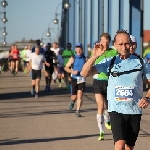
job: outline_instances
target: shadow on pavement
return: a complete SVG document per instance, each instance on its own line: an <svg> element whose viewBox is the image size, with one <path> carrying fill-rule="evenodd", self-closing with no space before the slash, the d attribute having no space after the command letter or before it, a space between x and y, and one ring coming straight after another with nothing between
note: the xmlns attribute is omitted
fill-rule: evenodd
<svg viewBox="0 0 150 150"><path fill-rule="evenodd" d="M3 114L3 113L0 114L0 118L7 118L20 117L35 116L48 115L50 115L61 114L59 115L64 114L69 114L73 113L74 115L75 111L76 110L57 110L49 111L35 112L29 112L29 109L27 112L22 110L23 111L16 111L12 112L12 111ZM84 112L84 113L87 112L95 111L98 109L94 108L88 108L90 109L85 109L81 111L81 113ZM83 115L82 117L84 117Z"/></svg>
<svg viewBox="0 0 150 150"><path fill-rule="evenodd" d="M146 136L150 137L150 133L149 133L146 131L142 129L139 130L142 132L143 132L143 134L139 134L140 137L146 137Z"/></svg>
<svg viewBox="0 0 150 150"><path fill-rule="evenodd" d="M30 94L30 91L26 92L18 92L8 93L4 93L0 94L0 100L10 100L14 99L17 100L15 99L26 98L30 98L34 97ZM52 89L51 92L45 92L44 90L40 90L39 95L41 97L43 97L49 95L49 96L52 95L63 95L70 94L70 91L65 89L66 88L60 88L62 89L58 88L54 88L56 89ZM93 92L92 89L92 87L86 87L85 93L86 92Z"/></svg>
<svg viewBox="0 0 150 150"><path fill-rule="evenodd" d="M82 135L70 137L71 136L67 137L60 137L52 138L38 139L33 139L19 140L10 140L10 139L7 141L8 140L4 141L5 140L0 141L0 145L16 145L20 144L33 143L48 142L59 141L63 140L62 141L66 140L81 139L92 137L97 137L98 135L99 134L94 134L92 135ZM114 140L112 139L107 139L105 140L104 141L110 140Z"/></svg>
<svg viewBox="0 0 150 150"><path fill-rule="evenodd" d="M24 98L32 98L33 96L33 98L35 97L30 94L30 91L26 92L20 92L6 93L0 94L0 100L12 100L15 99L13 100ZM39 94L40 97L44 97L48 95L61 95L69 93L69 91L65 90L62 92L61 90L61 93L59 89L59 91L54 90L50 92L40 91Z"/></svg>
<svg viewBox="0 0 150 150"><path fill-rule="evenodd" d="M16 99L14 100L21 98L27 98L31 97L31 94L28 92L15 92L11 93L4 93L0 94L0 100L9 100Z"/></svg>

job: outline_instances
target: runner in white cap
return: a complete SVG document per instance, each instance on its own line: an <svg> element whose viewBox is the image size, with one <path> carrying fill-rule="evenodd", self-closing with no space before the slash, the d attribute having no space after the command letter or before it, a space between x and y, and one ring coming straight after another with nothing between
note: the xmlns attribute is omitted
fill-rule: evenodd
<svg viewBox="0 0 150 150"><path fill-rule="evenodd" d="M131 42L130 51L131 54L135 54L135 51L137 47L137 43L136 38L132 35L130 35Z"/></svg>

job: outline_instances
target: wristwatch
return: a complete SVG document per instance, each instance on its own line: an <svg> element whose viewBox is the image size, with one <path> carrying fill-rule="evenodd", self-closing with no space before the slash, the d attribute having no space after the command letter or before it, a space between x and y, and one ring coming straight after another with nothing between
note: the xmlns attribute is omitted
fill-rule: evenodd
<svg viewBox="0 0 150 150"><path fill-rule="evenodd" d="M148 97L144 97L144 99L148 101L150 104L150 98Z"/></svg>

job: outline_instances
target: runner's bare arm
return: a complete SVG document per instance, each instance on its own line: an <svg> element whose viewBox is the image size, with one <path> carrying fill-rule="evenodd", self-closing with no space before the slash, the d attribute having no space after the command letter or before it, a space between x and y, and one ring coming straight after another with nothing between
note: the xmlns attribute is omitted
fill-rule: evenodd
<svg viewBox="0 0 150 150"><path fill-rule="evenodd" d="M50 67L50 63L49 63L46 61L45 62L44 60L43 65L49 66L47 67Z"/></svg>
<svg viewBox="0 0 150 150"><path fill-rule="evenodd" d="M71 67L74 62L74 58L72 57L71 57L68 62L64 68L65 71L69 73L72 73L72 71Z"/></svg>
<svg viewBox="0 0 150 150"><path fill-rule="evenodd" d="M146 97L149 97L150 99L150 89L149 89L146 95Z"/></svg>
<svg viewBox="0 0 150 150"><path fill-rule="evenodd" d="M105 51L103 45L99 44L101 43L96 43L95 47L94 45L93 53L92 57L88 59L88 60L84 65L81 72L80 73L81 76L85 77L89 76L93 76L94 74L98 73L97 69L93 66L97 58L102 55Z"/></svg>
<svg viewBox="0 0 150 150"><path fill-rule="evenodd" d="M69 73L74 74L78 74L78 71L76 70L71 69L71 67L74 62L74 58L72 57L71 57L65 67L64 70Z"/></svg>
<svg viewBox="0 0 150 150"><path fill-rule="evenodd" d="M147 107L150 103L150 89L149 89L145 97L141 99L138 103L138 106L141 108L145 108L143 109L147 108Z"/></svg>
<svg viewBox="0 0 150 150"><path fill-rule="evenodd" d="M81 76L85 77L94 75L94 74L98 73L98 72L95 67L96 66L93 66L95 62L96 58L95 57L91 57L91 59L90 57L84 65L81 72L80 71Z"/></svg>
<svg viewBox="0 0 150 150"><path fill-rule="evenodd" d="M32 60L30 58L29 63L29 67L31 71L32 69Z"/></svg>

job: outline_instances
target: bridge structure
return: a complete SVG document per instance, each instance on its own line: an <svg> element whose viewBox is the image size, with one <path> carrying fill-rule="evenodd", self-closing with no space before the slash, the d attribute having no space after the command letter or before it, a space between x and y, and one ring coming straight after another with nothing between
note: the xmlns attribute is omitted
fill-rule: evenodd
<svg viewBox="0 0 150 150"><path fill-rule="evenodd" d="M88 46L89 44L92 49L94 44L94 43L99 40L100 34L104 32L108 32L110 35L113 42L114 34L115 36L117 30L122 29L126 30L131 34L135 36L137 40L137 48L136 52L140 55L142 55L143 49L143 13L144 11L143 6L144 0L62 0L62 4L61 21L61 25L59 35L59 41L60 47L65 48L66 48L66 43L68 42L72 43L72 49L75 49L75 44L79 42L83 44L84 48L84 52L87 57L88 51ZM11 46L10 44L4 45L0 44L0 51L8 51L9 47ZM19 49L23 49L25 45L23 44L25 43L17 43ZM63 4L66 3L66 2L70 4L70 5L69 9L65 9Z"/></svg>
<svg viewBox="0 0 150 150"><path fill-rule="evenodd" d="M94 42L99 41L99 37L101 33L106 32L108 32L112 38L112 41L117 30L122 29L126 30L131 34L135 36L138 44L136 53L137 52L140 56L142 54L143 44L143 6L144 0L62 0L62 8L61 25L60 39L59 39L61 47L66 47L66 43L68 42L72 43L72 47L74 50L75 46L75 43L81 42L84 46L84 52L87 57L88 49L87 45L90 44L91 49L92 48L94 44ZM70 3L70 7L69 9L65 9L64 10L63 5L66 1Z"/></svg>

